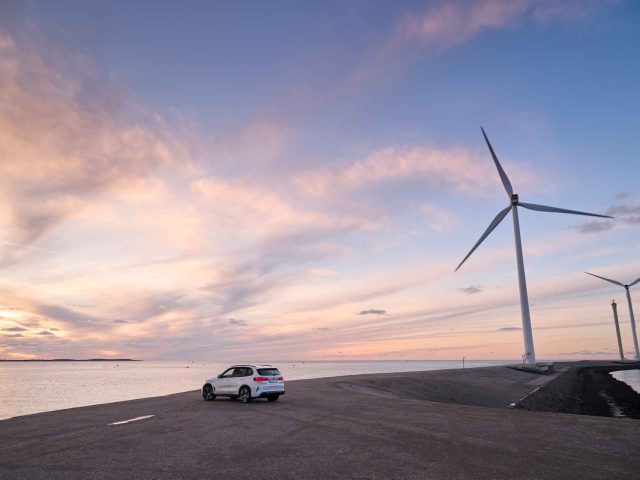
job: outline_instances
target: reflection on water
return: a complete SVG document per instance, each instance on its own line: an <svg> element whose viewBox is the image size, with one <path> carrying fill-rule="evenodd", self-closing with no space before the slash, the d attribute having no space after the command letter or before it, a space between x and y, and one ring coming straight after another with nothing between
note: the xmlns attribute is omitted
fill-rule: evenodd
<svg viewBox="0 0 640 480"><path fill-rule="evenodd" d="M611 375L618 380L624 382L632 388L637 392L640 393L640 369L635 369L631 370L622 370L611 372Z"/></svg>
<svg viewBox="0 0 640 480"><path fill-rule="evenodd" d="M0 419L53 410L164 395L199 389L204 379L218 374L228 367L227 363L149 362L0 362ZM288 380L357 374L448 369L461 367L461 361L351 361L347 362L275 362ZM466 366L471 367L513 363L513 361L467 361Z"/></svg>

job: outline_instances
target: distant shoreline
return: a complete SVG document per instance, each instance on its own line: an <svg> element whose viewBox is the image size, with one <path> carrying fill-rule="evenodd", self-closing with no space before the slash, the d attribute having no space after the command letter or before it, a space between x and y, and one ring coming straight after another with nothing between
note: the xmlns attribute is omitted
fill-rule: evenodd
<svg viewBox="0 0 640 480"><path fill-rule="evenodd" d="M131 359L127 358L109 359L96 358L92 359L68 359L63 358L59 359L0 359L0 362L126 362L137 362L143 360Z"/></svg>

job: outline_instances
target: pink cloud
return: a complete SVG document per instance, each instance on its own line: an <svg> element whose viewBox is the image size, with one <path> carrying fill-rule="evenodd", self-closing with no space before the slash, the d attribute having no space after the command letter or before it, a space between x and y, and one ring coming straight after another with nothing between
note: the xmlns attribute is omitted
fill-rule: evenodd
<svg viewBox="0 0 640 480"><path fill-rule="evenodd" d="M429 148L430 147L390 147L375 152L364 159L346 165L309 171L295 177L295 183L301 191L313 196L327 196L339 194L347 191L370 187L382 182L391 181L402 181L419 182L430 188L442 188L465 194L482 195L489 188L495 187L497 180L493 165L487 160L486 155L479 155L477 151L461 148L454 148L447 150ZM517 165L507 165L510 176L529 188L541 183L539 178L527 169Z"/></svg>
<svg viewBox="0 0 640 480"><path fill-rule="evenodd" d="M530 19L539 24L545 24L555 20L560 21L569 21L591 19L603 8L616 3L618 0L569 0L561 2L554 0L480 0L476 1L441 1L431 5L421 12L410 12L392 27L390 33L374 48L364 55L365 60L350 76L351 88L359 88L368 83L401 69L405 68L426 53L453 47L459 44L472 40L487 31L505 28L515 28L520 23Z"/></svg>
<svg viewBox="0 0 640 480"><path fill-rule="evenodd" d="M133 109L127 102L120 90L100 76L87 59L51 47L33 44L26 40L17 41L4 33L0 38L0 97L11 100L0 102L0 173L7 186L2 193L3 206L0 212L0 225L10 240L20 243L29 243L38 239L62 219L82 209L89 197L118 187L134 178L158 174L166 167L178 163L184 167L188 160L187 152L158 117Z"/></svg>
<svg viewBox="0 0 640 480"><path fill-rule="evenodd" d="M568 0L564 1L550 0L483 0L477 1L441 2L433 6L428 7L424 13L408 15L405 20L399 23L394 33L395 43L400 44L404 42L417 41L429 46L451 46L468 40L488 30L514 26L530 17L536 22L545 23L554 20L570 20L590 17L600 9L616 3L618 0Z"/></svg>
<svg viewBox="0 0 640 480"><path fill-rule="evenodd" d="M524 14L533 2L529 0L490 0L478 2L445 2L430 8L423 14L410 16L400 25L398 35L409 41L414 40L435 46L449 46L469 39L488 29L503 27L512 23Z"/></svg>
<svg viewBox="0 0 640 480"><path fill-rule="evenodd" d="M210 177L193 181L192 188L217 214L214 221L223 229L247 229L253 236L258 235L265 237L303 231L308 229L323 230L354 230L375 228L375 222L347 211L339 212L324 212L320 206L305 207L290 196L284 195L265 186L239 181L225 181L217 178Z"/></svg>

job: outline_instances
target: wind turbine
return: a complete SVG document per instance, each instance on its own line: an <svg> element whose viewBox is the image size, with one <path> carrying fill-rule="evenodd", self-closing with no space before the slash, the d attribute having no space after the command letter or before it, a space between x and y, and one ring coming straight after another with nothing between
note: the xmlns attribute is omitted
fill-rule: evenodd
<svg viewBox="0 0 640 480"><path fill-rule="evenodd" d="M608 218L614 218L609 216L528 203L520 202L518 194L514 194L512 186L494 151L492 146L483 128L481 128L485 140L489 149L505 190L510 200L510 205L499 212L473 247L456 268L456 272L469 257L510 212L512 212L515 241L515 245L518 275L521 311L525 353L523 359L525 364L532 365L536 363L529 308L520 232L518 213L518 207L545 212L564 213Z"/></svg>
<svg viewBox="0 0 640 480"><path fill-rule="evenodd" d="M625 288L629 311L630 316L630 320L636 356L636 360L640 361L640 352L638 346L638 341L636 331L635 319L633 309L629 288L639 283L640 281L640 277L635 280L629 284L624 284L618 281L607 278L587 272L584 272L590 275L601 279L622 287Z"/></svg>

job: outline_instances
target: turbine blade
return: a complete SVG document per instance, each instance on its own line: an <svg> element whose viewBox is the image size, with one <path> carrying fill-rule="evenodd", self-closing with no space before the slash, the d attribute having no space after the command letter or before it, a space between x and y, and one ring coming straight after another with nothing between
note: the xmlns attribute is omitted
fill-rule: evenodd
<svg viewBox="0 0 640 480"><path fill-rule="evenodd" d="M456 268L455 271L457 271L462 265L477 248L484 240L497 226L505 217L509 212L511 210L511 206L509 206L499 212L487 228L483 234L473 247Z"/></svg>
<svg viewBox="0 0 640 480"><path fill-rule="evenodd" d="M532 210L547 212L562 213L574 214L581 215L598 217L605 218L615 218L611 216L578 211L565 209L535 204L522 202L518 202L518 206Z"/></svg>
<svg viewBox="0 0 640 480"><path fill-rule="evenodd" d="M585 273L590 275L601 279L612 283L620 286L624 287L624 284L615 280L610 279L597 275L587 272L585 272Z"/></svg>
<svg viewBox="0 0 640 480"><path fill-rule="evenodd" d="M636 280L629 284L629 286L631 286L635 285L640 282L640 277L636 279Z"/></svg>
<svg viewBox="0 0 640 480"><path fill-rule="evenodd" d="M502 182L505 189L510 199L513 194L513 189L511 184L495 153L491 144L483 128L481 127L482 132L488 147L490 151L497 169Z"/></svg>

